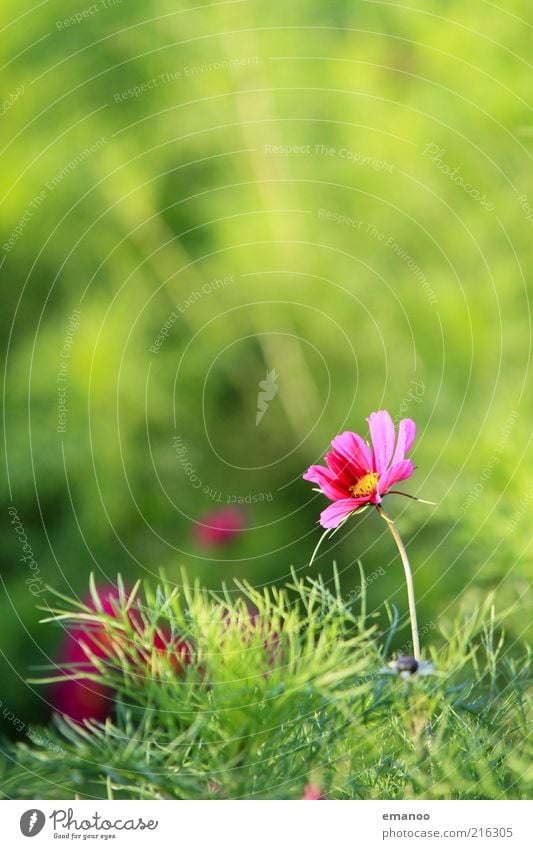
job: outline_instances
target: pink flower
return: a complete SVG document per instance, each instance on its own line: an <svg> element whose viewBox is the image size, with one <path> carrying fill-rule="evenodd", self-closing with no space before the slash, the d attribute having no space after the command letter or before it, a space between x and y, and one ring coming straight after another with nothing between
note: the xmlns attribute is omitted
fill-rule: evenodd
<svg viewBox="0 0 533 849"><path fill-rule="evenodd" d="M61 649L59 667L64 667L65 678L53 686L50 700L54 710L80 723L87 719L103 721L113 712L114 694L111 688L98 681L94 681L88 678L75 678L71 677L82 672L95 675L98 671L89 656L101 659L108 658L111 650L111 641L103 625L88 623L68 631ZM100 588L98 592L103 612L110 616L115 616L119 597L117 589L113 586ZM93 600L90 596L84 600L84 604L92 610L97 610Z"/></svg>
<svg viewBox="0 0 533 849"><path fill-rule="evenodd" d="M185 667L190 665L192 661L192 648L190 644L180 639L173 639L169 628L160 628L154 635L153 642L153 646L158 652L167 656L175 674L181 675L185 674Z"/></svg>
<svg viewBox="0 0 533 849"><path fill-rule="evenodd" d="M205 515L195 526L195 536L197 541L202 545L208 547L218 547L226 544L239 535L245 530L246 524L246 516L244 512L236 507L226 507L211 512Z"/></svg>
<svg viewBox="0 0 533 849"><path fill-rule="evenodd" d="M416 436L416 424L410 419L400 420L397 437L392 418L386 410L371 413L368 419L371 439L371 446L358 434L346 431L332 440L332 450L325 456L326 466L312 465L304 475L304 479L317 484L321 490L333 503L321 513L320 524L325 528L336 528L346 516L368 504L379 504L382 498L394 484L411 476L414 470L413 462L405 458Z"/></svg>
<svg viewBox="0 0 533 849"><path fill-rule="evenodd" d="M93 719L102 722L113 712L115 694L113 689L101 681L95 681L83 676L100 674L93 659L99 659L111 665L115 662L118 667L121 661L117 654L115 645L107 625L99 622L92 623L88 622L68 630L61 649L58 667L64 674L64 678L52 686L50 699L53 710L80 723L87 719ZM160 626L151 639L151 645L159 654L167 657L175 675L182 676L192 661L192 646L177 637L173 638L169 628ZM141 648L133 644L131 640L124 640L122 650L129 663L137 667L140 674L146 674L150 666L152 653L148 648ZM98 596L103 613L116 619L119 609L119 593L115 586L103 586L98 589ZM130 623L139 636L143 638L144 626L138 610L134 607L127 613ZM91 595L83 600L87 608L96 612L97 608ZM81 678L72 677L81 673ZM118 639L115 631L114 640Z"/></svg>
<svg viewBox="0 0 533 849"><path fill-rule="evenodd" d="M326 798L322 790L317 784L313 783L308 783L304 789L303 794L301 798L303 800L323 800Z"/></svg>

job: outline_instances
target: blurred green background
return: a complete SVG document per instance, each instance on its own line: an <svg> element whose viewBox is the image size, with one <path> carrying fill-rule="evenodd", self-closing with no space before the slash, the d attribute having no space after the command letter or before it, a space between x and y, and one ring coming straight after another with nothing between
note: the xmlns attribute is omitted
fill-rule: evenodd
<svg viewBox="0 0 533 849"><path fill-rule="evenodd" d="M532 614L525 598L531 574L531 464L527 456L531 417L529 377L531 247L533 219L530 4L417 0L409 5L358 0L188 3L103 0L30 4L4 0L0 11L3 90L1 111L2 201L0 209L5 443L2 488L0 667L3 708L25 722L48 716L44 696L23 682L30 669L54 657L60 635L40 625L38 605L53 603L45 584L67 593L85 594L90 571L105 583L122 571L129 581L165 570L178 581L180 566L212 588L239 575L257 585L286 579L291 564L303 573L319 535L317 516L327 502L300 478L309 464L319 462L333 436L346 428L366 433L365 416L379 407L415 419L419 431L412 455L418 470L404 489L438 503L435 508L391 496L387 504L408 544L415 574L423 634L495 589L498 607L513 607L507 622L512 641L521 639ZM359 583L358 557L367 572L384 571L368 586L369 608L382 614L385 599L407 611L401 564L379 517L369 511L353 521L325 547L311 571L329 575L336 559L347 594ZM193 523L211 510L242 501L248 529L224 548L207 548L196 541ZM256 425L259 384L274 369L278 391Z"/></svg>

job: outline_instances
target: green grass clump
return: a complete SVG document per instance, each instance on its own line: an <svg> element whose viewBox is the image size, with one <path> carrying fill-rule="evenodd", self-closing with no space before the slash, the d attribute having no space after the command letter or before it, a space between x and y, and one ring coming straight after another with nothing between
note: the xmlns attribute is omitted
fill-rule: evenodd
<svg viewBox="0 0 533 849"><path fill-rule="evenodd" d="M119 579L121 595L116 616L101 614L67 599L53 614L53 621L78 626L97 621L108 647L106 660L94 658L94 680L105 680L116 692L115 715L103 724L56 719L51 728L35 730L33 745L6 743L1 776L2 798L251 799L300 798L309 782L319 786L328 799L527 799L531 792L531 752L528 748L528 652L509 651L490 602L453 625L424 655L435 667L429 674L401 678L386 665L397 618L392 611L389 631L381 635L373 622L355 614L343 597L337 580L332 591L322 580L300 580L294 574L292 585L258 591L245 584L217 596L197 586L176 588L163 581L155 590L147 586L143 597L125 592ZM154 647L155 635L163 633L189 643L191 661L180 669L171 653Z"/></svg>

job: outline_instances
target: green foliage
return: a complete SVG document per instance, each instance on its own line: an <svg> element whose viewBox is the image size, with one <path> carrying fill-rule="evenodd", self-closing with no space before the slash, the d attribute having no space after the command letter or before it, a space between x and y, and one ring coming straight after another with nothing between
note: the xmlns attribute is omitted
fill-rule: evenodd
<svg viewBox="0 0 533 849"><path fill-rule="evenodd" d="M303 565L315 544L317 515L325 501L300 480L303 470L323 456L332 437L342 429L363 429L365 415L381 406L413 417L419 426L409 491L439 503L434 510L392 500L391 513L417 542L412 558L422 627L456 613L459 597L474 606L496 587L503 606L521 609L531 576L531 462L525 454L533 412L526 392L533 257L530 220L518 199L531 183L530 50L529 1L432 0L404 5L346 0L293 0L287 4L126 0L105 4L52 0L21 5L19 0L1 0L3 89L1 247L25 221L10 252L1 251L5 474L0 475L0 511L5 521L11 502L19 512L44 583L81 594L91 571L121 573L132 582L160 564L174 580L182 563L210 589L237 575L255 584L285 580L287 562ZM0 603L0 680L8 680L8 708L26 722L46 719L46 707L23 683L27 668L55 656L54 631L42 633L15 532L7 523L0 540L1 572L6 595ZM376 517L365 515L338 534L314 567L324 569L336 557L345 594L355 585L355 558L386 573L369 590L369 609L380 611L385 597L404 609L403 575ZM247 503L249 530L222 553L204 551L190 532L194 522L220 501L268 492L272 500ZM66 433L58 433L57 375L72 309L82 308L68 363ZM255 423L258 383L274 368L279 375L279 392L258 427ZM443 163L496 206L489 212L424 152L429 144L445 150ZM194 486L176 457L172 438L181 434L202 488ZM519 641L532 616L511 615L505 625ZM157 354L149 350L173 311L178 315ZM309 145L309 153L267 153L266 145ZM96 4L99 11L65 27L63 20ZM154 80L159 84L123 100L123 93ZM519 413L500 445L512 409ZM232 282L209 290L211 282L228 276ZM316 153L315 145L334 148L334 156ZM362 158L352 162L339 154L344 149ZM340 217L363 222L358 230Z"/></svg>
<svg viewBox="0 0 533 849"><path fill-rule="evenodd" d="M476 799L527 798L533 776L527 734L531 715L524 699L529 682L527 653L513 661L507 654L504 636L490 603L456 623L440 645L428 648L435 670L402 679L385 664L395 623L382 635L373 623L355 615L342 595L337 579L333 592L320 580L298 580L283 589L256 590L243 583L219 597L196 586L179 589L164 580L154 591L147 586L144 600L123 591L114 617L68 602L53 612L52 621L86 626L93 622L104 628L107 659L92 658L98 669L93 680L103 679L116 690L116 716L102 724L87 721L83 726L58 718L53 729L39 730L40 745L7 745L1 780L4 798L300 798L307 783L317 783L329 799L396 798ZM153 647L155 633L170 633L191 646L191 663L177 670L172 653Z"/></svg>

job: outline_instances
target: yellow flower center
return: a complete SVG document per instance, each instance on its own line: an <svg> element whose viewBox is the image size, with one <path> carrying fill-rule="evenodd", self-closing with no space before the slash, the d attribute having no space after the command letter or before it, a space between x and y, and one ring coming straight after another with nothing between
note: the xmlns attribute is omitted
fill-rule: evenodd
<svg viewBox="0 0 533 849"><path fill-rule="evenodd" d="M378 473L372 472L374 473L368 472L357 481L354 485L350 487L350 491L354 497L363 497L371 494L375 491L379 477Z"/></svg>

